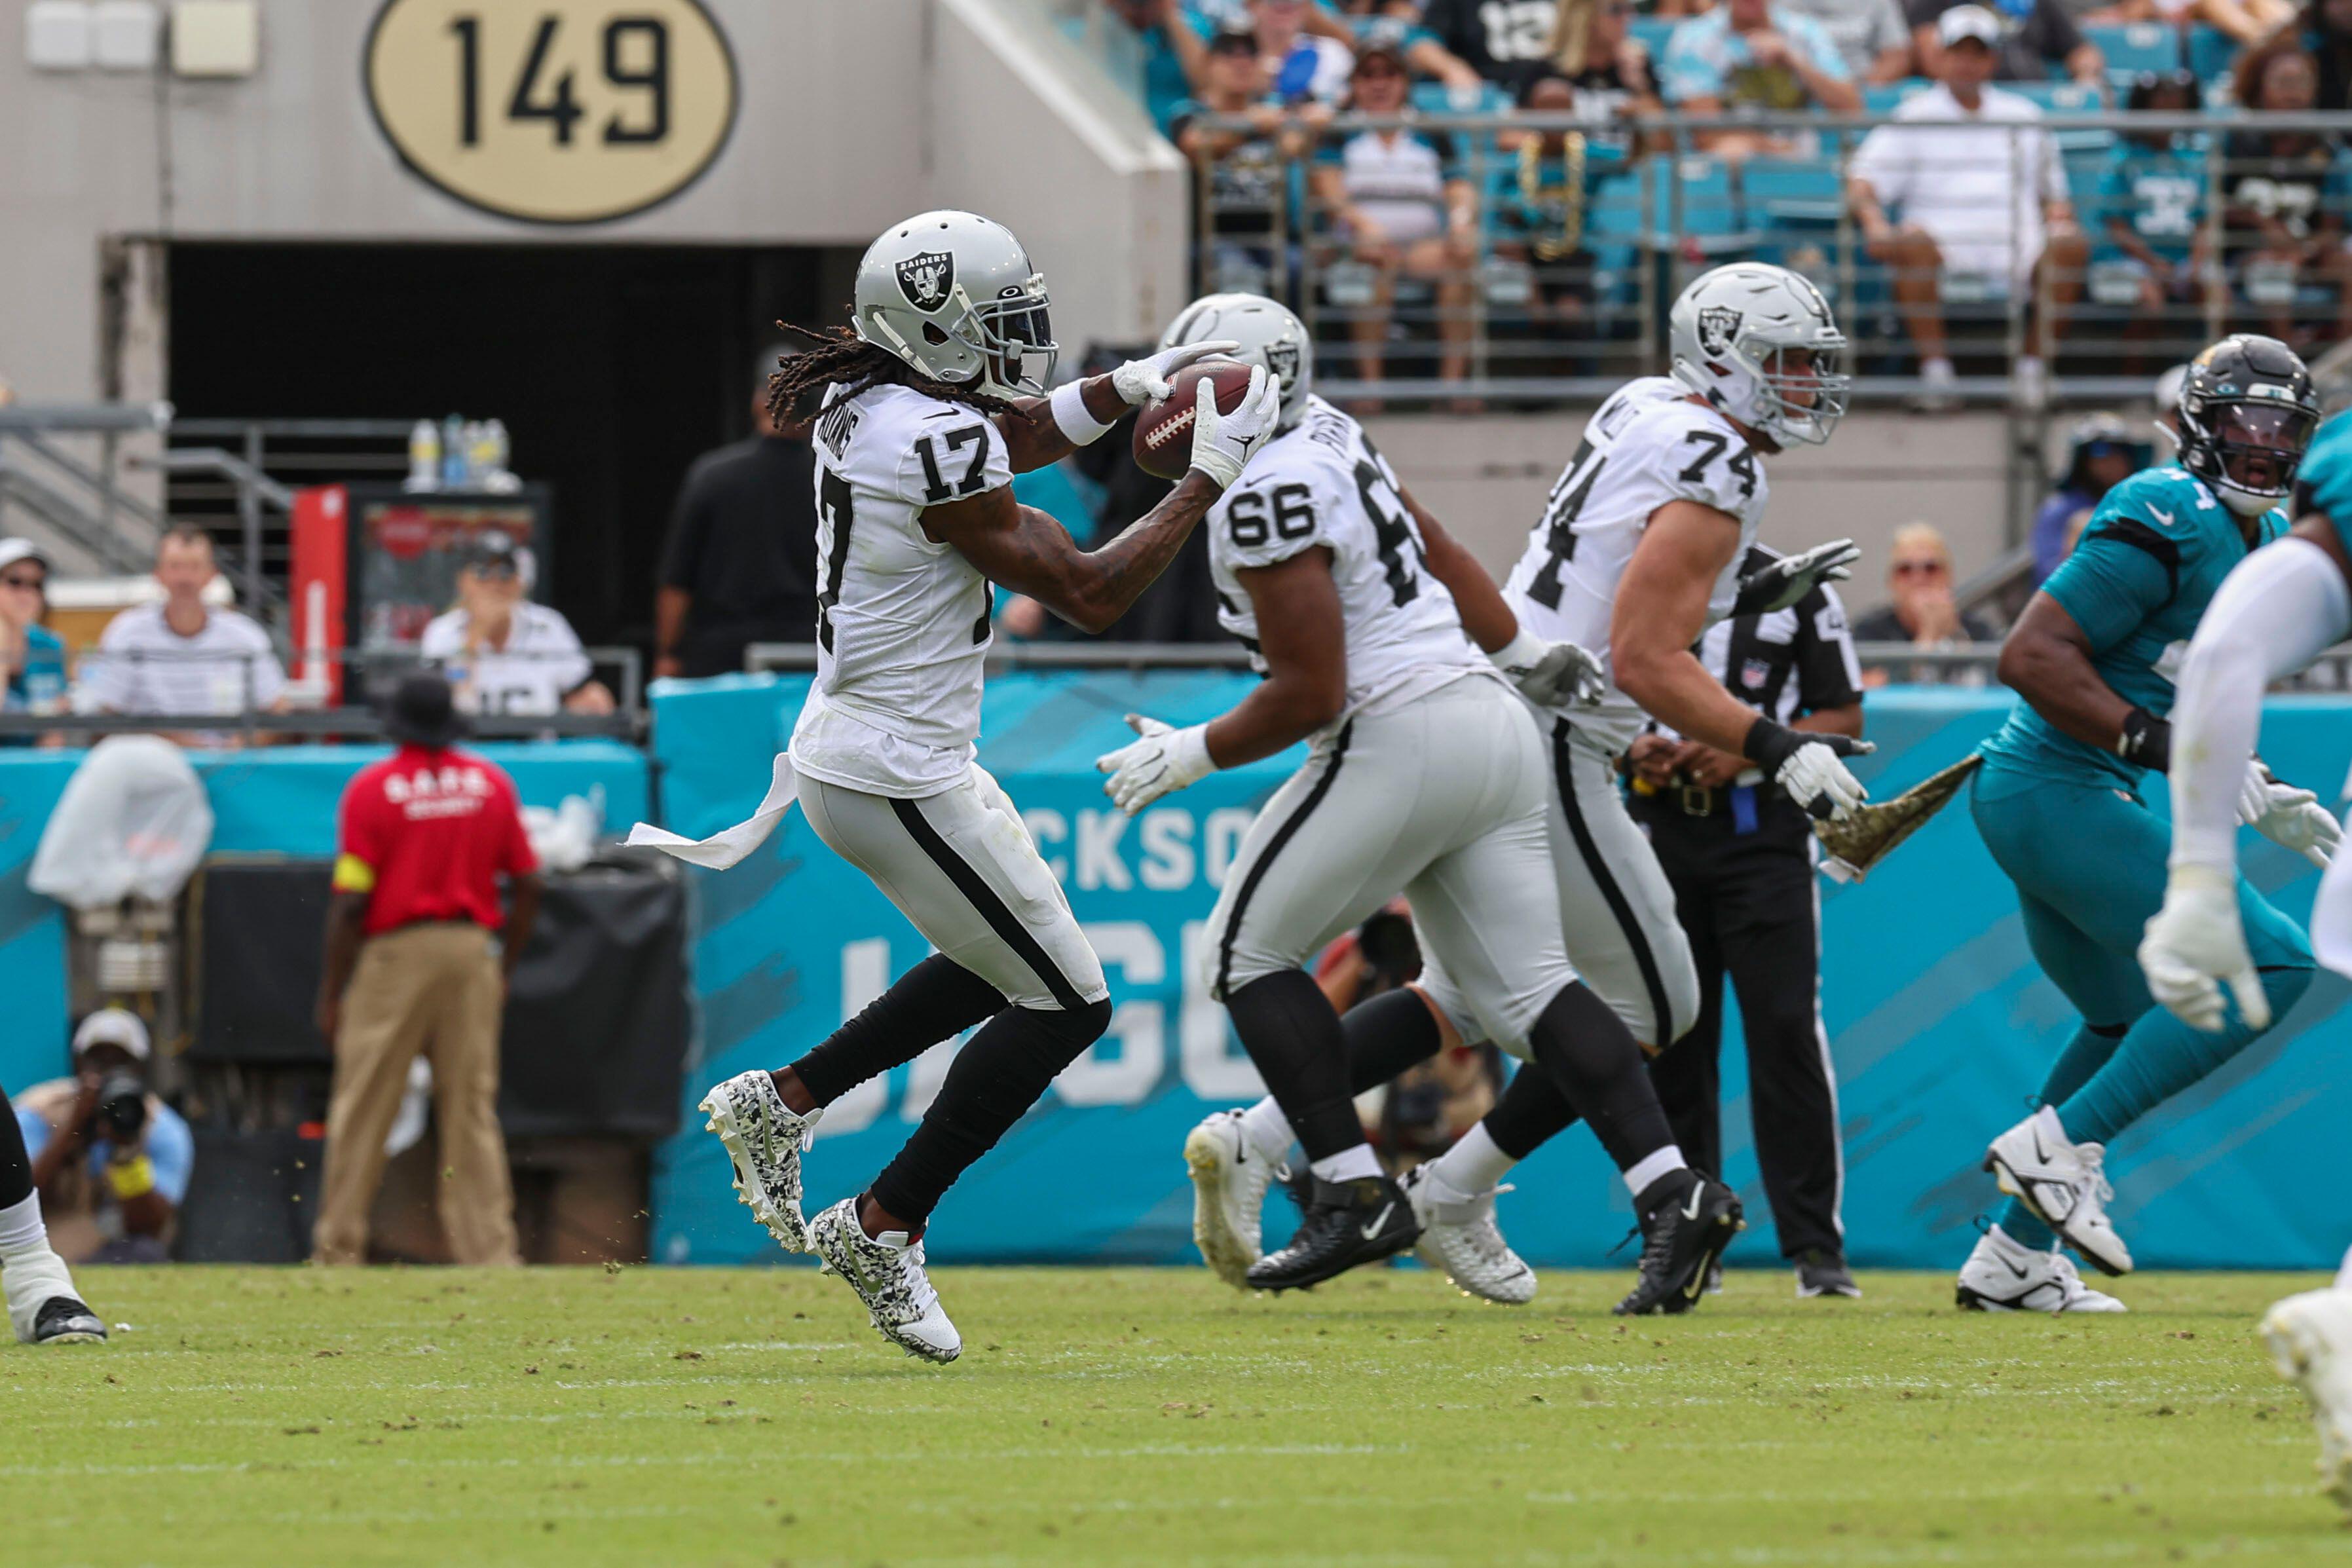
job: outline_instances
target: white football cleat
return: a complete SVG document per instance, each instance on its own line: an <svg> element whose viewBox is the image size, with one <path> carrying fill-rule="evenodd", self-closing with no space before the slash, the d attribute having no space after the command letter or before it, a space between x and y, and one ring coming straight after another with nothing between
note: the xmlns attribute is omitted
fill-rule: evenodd
<svg viewBox="0 0 2352 1568"><path fill-rule="evenodd" d="M1507 1184L1462 1201L1440 1196L1434 1189L1444 1184L1426 1163L1409 1172L1401 1182L1422 1228L1415 1250L1423 1264L1444 1274L1462 1293L1498 1304L1521 1306L1534 1300L1538 1287L1535 1272L1508 1247L1495 1218L1496 1199Z"/></svg>
<svg viewBox="0 0 2352 1568"><path fill-rule="evenodd" d="M2115 1194L2104 1176L2104 1146L2095 1142L2073 1143L2066 1138L2054 1109L2045 1106L1994 1140L1988 1151L1983 1168L1995 1173L2000 1189L2017 1199L2101 1271L2116 1277L2132 1271L2130 1252L2106 1216L2105 1205Z"/></svg>
<svg viewBox="0 0 2352 1568"><path fill-rule="evenodd" d="M66 1263L53 1251L46 1250L37 1255L20 1256L0 1269L0 1294L4 1294L10 1325L20 1342L36 1345L99 1342L108 1338L104 1322L77 1297Z"/></svg>
<svg viewBox="0 0 2352 1568"><path fill-rule="evenodd" d="M2352 1290L2326 1289L2289 1297L2272 1306L2259 1328L2279 1373L2300 1386L2311 1403L2321 1447L2316 1466L2329 1496L2352 1511Z"/></svg>
<svg viewBox="0 0 2352 1568"><path fill-rule="evenodd" d="M850 1197L822 1212L808 1226L810 1239L825 1269L841 1275L866 1307L873 1327L914 1357L940 1364L954 1362L961 1353L961 1336L942 1309L925 1269L924 1245L908 1241L904 1232L887 1232L882 1238L867 1237L856 1215L857 1199Z"/></svg>
<svg viewBox="0 0 2352 1568"><path fill-rule="evenodd" d="M712 1088L698 1105L707 1114L706 1129L718 1135L730 1160L735 1192L763 1226L790 1252L810 1251L809 1237L802 1208L801 1155L813 1141L814 1128L824 1113L822 1106L802 1117L785 1107L767 1069L757 1069L739 1074Z"/></svg>
<svg viewBox="0 0 2352 1568"><path fill-rule="evenodd" d="M2030 1249L1993 1224L1979 1239L1958 1276L1957 1304L1964 1310L1989 1311L2036 1311L2051 1313L2122 1313L2128 1310L2121 1300L2084 1286L2072 1261L2060 1251Z"/></svg>
<svg viewBox="0 0 2352 1568"><path fill-rule="evenodd" d="M1210 1115L1188 1134L1184 1146L1185 1162L1194 1189L1193 1237L1204 1259L1220 1279L1237 1289L1248 1289L1247 1272L1262 1257L1262 1212L1265 1194L1276 1177L1279 1163L1251 1145L1241 1111L1228 1110Z"/></svg>

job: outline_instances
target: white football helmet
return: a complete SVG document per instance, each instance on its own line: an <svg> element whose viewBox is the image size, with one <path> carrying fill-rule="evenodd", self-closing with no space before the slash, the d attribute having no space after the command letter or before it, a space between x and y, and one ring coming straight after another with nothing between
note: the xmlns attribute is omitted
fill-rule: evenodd
<svg viewBox="0 0 2352 1568"><path fill-rule="evenodd" d="M1164 331L1159 346L1162 349L1217 340L1235 341L1241 345L1228 356L1245 365L1264 365L1280 387L1279 429L1286 430L1298 423L1312 388L1314 360L1312 342L1304 325L1293 312L1271 299L1247 293L1220 293L1202 297L1185 307Z"/></svg>
<svg viewBox="0 0 2352 1568"><path fill-rule="evenodd" d="M940 209L893 225L873 242L859 263L855 283L853 330L861 340L884 349L929 378L999 397L1045 396L1050 389L1058 350L1050 332L1047 289L1019 240L1005 226L972 213Z"/></svg>
<svg viewBox="0 0 2352 1568"><path fill-rule="evenodd" d="M1781 445L1824 443L1843 416L1853 377L1843 370L1847 341L1838 330L1826 300L1811 282L1793 271L1773 265L1745 262L1717 267L1697 279L1679 296L1670 314L1671 374L1724 413ZM1811 400L1796 402L1793 395L1807 393Z"/></svg>

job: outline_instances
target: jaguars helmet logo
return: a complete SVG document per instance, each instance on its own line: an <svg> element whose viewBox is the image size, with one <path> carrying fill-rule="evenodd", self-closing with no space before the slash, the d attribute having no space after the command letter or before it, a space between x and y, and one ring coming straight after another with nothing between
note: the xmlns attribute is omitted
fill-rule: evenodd
<svg viewBox="0 0 2352 1568"><path fill-rule="evenodd" d="M1703 353L1711 355L1725 355L1730 352L1742 321L1741 311L1729 307L1712 306L1701 310L1697 315L1696 331L1699 345Z"/></svg>
<svg viewBox="0 0 2352 1568"><path fill-rule="evenodd" d="M945 306L954 287L954 258L951 252L925 251L896 263L896 276L903 295L916 310L929 312Z"/></svg>

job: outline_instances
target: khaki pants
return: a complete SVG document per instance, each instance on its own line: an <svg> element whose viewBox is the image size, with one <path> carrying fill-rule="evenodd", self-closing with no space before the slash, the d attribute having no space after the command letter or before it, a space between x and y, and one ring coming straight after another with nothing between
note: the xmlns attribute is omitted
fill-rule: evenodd
<svg viewBox="0 0 2352 1568"><path fill-rule="evenodd" d="M461 1265L511 1265L519 1263L507 1154L496 1111L503 987L488 933L469 922L407 926L365 942L342 1003L328 1125L321 1209L314 1235L314 1262L352 1265L364 1260L370 1211L383 1173L385 1141L404 1093L410 1064L421 1050L430 1064L443 1177L437 1207L452 1253Z"/></svg>

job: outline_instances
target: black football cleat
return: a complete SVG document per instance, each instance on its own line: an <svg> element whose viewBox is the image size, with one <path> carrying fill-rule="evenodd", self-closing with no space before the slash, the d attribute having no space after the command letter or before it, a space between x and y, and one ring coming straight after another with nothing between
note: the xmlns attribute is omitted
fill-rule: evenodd
<svg viewBox="0 0 2352 1568"><path fill-rule="evenodd" d="M1634 1207L1644 1241L1635 1289L1612 1309L1615 1315L1676 1314L1688 1310L1704 1292L1711 1271L1743 1223L1741 1205L1731 1189L1686 1168L1657 1179L1641 1194Z"/></svg>
<svg viewBox="0 0 2352 1568"><path fill-rule="evenodd" d="M1822 1248L1810 1248L1795 1258L1796 1295L1800 1300L1827 1297L1859 1299L1863 1293L1840 1253Z"/></svg>
<svg viewBox="0 0 2352 1568"><path fill-rule="evenodd" d="M57 1296L47 1300L36 1312L31 1344L64 1344L104 1342L108 1337L104 1322L86 1305L71 1296Z"/></svg>
<svg viewBox="0 0 2352 1568"><path fill-rule="evenodd" d="M1389 1258L1412 1247L1421 1232L1409 1197L1393 1179L1384 1175L1334 1182L1315 1179L1299 1229L1285 1247L1260 1259L1247 1270L1246 1284L1254 1289L1276 1291L1314 1286L1361 1264Z"/></svg>

